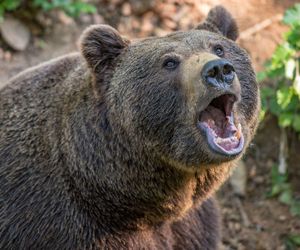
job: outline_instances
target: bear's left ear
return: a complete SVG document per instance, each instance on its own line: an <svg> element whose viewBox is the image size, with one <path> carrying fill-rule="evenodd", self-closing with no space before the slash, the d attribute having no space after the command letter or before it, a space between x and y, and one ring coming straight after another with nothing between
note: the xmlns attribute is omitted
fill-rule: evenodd
<svg viewBox="0 0 300 250"><path fill-rule="evenodd" d="M238 28L236 22L229 12L222 6L216 6L210 10L207 17L204 22L200 23L196 28L197 29L202 29L218 33L220 33L224 36L234 41L238 38Z"/></svg>
<svg viewBox="0 0 300 250"><path fill-rule="evenodd" d="M104 71L108 68L112 68L116 59L128 45L129 41L121 37L117 30L108 25L92 25L81 35L80 42L81 52L87 62L89 67L95 72Z"/></svg>

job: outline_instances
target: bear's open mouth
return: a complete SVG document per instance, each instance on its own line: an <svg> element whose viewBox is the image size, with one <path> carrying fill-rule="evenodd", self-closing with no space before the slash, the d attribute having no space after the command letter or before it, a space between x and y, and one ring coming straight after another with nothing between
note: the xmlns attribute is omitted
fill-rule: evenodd
<svg viewBox="0 0 300 250"><path fill-rule="evenodd" d="M201 112L199 118L198 122L198 126L201 130L205 132L209 146L215 151L224 155L236 155L240 153L243 149L244 145L244 139L241 126L239 122L236 126L233 111L233 106L237 99L236 95L230 94L224 94L212 100L206 109Z"/></svg>

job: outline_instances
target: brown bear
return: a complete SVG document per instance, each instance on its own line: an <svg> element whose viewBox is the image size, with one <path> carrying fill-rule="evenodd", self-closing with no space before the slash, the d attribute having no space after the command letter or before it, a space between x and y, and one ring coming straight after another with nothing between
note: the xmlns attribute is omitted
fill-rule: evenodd
<svg viewBox="0 0 300 250"><path fill-rule="evenodd" d="M55 59L24 71L10 80L8 85L0 91L0 249L206 249L217 249L220 239L220 229L218 211L212 194L228 176L235 162L241 157L254 134L257 125L259 109L259 90L249 57L235 42L238 36L237 25L229 13L220 5L210 11L206 20L192 30L175 32L163 37L151 37L131 43L120 36L116 30L106 25L90 26L81 37L81 52Z"/></svg>

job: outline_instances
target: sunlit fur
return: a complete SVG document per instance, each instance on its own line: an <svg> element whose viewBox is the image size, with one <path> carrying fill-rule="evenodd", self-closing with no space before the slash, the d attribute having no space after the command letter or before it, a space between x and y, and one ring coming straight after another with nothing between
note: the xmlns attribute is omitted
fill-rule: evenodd
<svg viewBox="0 0 300 250"><path fill-rule="evenodd" d="M235 86L240 88L241 100L234 107L236 118L241 122L247 146L255 133L259 108L258 88L248 55L234 41L238 35L235 22L224 8L218 7L211 11L206 21L193 30L173 33L165 37L144 39L131 44L120 36L116 30L104 25L92 26L81 37L81 52L59 58L29 69L14 77L0 93L0 249L216 249L220 239L219 213L211 195L227 178L236 160L240 157L226 157L212 152L208 146L205 138L195 125L198 112L207 106L215 92L204 85L200 78L201 65L194 56L207 60L213 55L212 46L217 43L224 47L225 56L235 67L237 78ZM172 71L162 67L165 55L178 56L180 60L179 67Z"/></svg>

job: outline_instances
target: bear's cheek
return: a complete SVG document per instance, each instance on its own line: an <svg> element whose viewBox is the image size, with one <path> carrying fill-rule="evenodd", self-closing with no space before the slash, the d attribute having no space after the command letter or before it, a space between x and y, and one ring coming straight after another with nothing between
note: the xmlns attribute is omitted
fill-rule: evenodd
<svg viewBox="0 0 300 250"><path fill-rule="evenodd" d="M164 79L156 79L155 82L152 78L150 82L142 82L131 89L131 93L129 94L125 91L125 95L121 96L119 93L119 99L123 98L116 112L119 114L121 124L125 127L126 131L131 133L138 137L141 140L149 142L154 145L158 145L162 146L167 143L173 135L174 128L178 122L178 115L182 101L181 95L174 88L172 85L173 83Z"/></svg>
<svg viewBox="0 0 300 250"><path fill-rule="evenodd" d="M253 82L247 82L247 86L246 87L242 86L242 95L241 102L239 103L237 108L240 114L240 119L243 126L243 127L248 129L250 139L252 137L255 131L258 124L259 119L260 105L261 107L259 95L260 96L259 90L257 84L256 84L253 79Z"/></svg>

